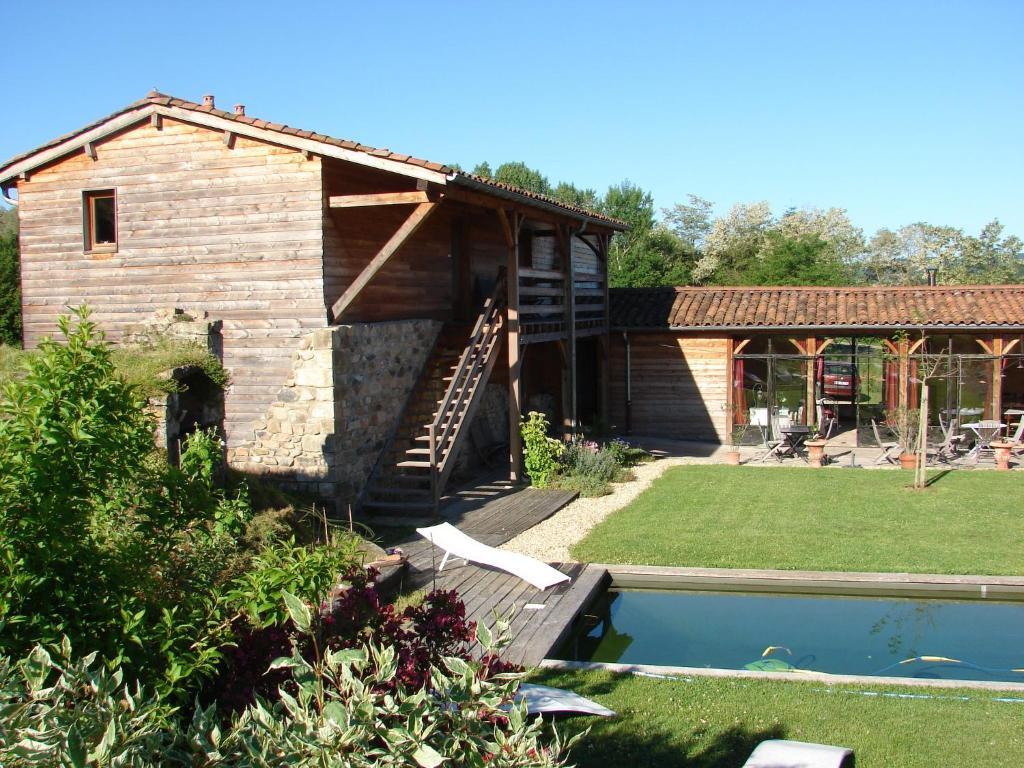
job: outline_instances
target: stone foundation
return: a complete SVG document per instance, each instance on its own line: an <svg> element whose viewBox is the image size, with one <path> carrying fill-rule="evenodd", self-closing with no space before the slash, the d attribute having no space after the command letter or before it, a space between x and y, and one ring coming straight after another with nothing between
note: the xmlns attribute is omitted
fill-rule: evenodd
<svg viewBox="0 0 1024 768"><path fill-rule="evenodd" d="M431 320L400 321L346 325L318 329L302 338L293 360L293 370L263 419L255 424L255 440L228 450L228 462L240 470L275 478L283 487L316 497L337 511L356 501L397 422L442 324Z"/></svg>

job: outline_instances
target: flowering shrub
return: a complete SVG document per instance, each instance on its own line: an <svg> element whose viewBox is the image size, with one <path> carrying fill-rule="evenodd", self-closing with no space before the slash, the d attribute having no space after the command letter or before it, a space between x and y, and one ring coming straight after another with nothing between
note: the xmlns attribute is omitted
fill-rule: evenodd
<svg viewBox="0 0 1024 768"><path fill-rule="evenodd" d="M521 422L520 430L523 441L525 471L529 477L533 486L539 488L546 488L558 467L558 459L564 451L564 446L560 441L548 436L549 424L544 414L532 410L525 420Z"/></svg>
<svg viewBox="0 0 1024 768"><path fill-rule="evenodd" d="M624 440L617 438L602 445L581 435L576 435L567 444L559 462L558 476L555 482L559 488L578 491L585 496L597 496L610 493L610 482L626 480L630 478L627 468L634 465L647 456L646 452L632 446Z"/></svg>

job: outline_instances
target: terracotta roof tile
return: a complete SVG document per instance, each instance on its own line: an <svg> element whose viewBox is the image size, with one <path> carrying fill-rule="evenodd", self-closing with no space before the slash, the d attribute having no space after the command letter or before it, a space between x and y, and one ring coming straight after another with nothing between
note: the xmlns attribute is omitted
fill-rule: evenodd
<svg viewBox="0 0 1024 768"><path fill-rule="evenodd" d="M639 289L627 288L611 289L611 326L622 329L671 329L698 330L702 328L740 329L763 328L868 328L893 329L907 327L942 328L971 327L997 327L1018 330L1024 329L1024 285L999 285L993 286L950 285L946 286L796 287L676 287Z"/></svg>
<svg viewBox="0 0 1024 768"><path fill-rule="evenodd" d="M167 106L216 115L221 118L288 135L302 136L318 142L365 153L377 157L433 170L457 178L466 179L491 190L500 190L608 224L617 229L626 229L624 222L584 208L564 203L550 197L454 169L446 165L350 141L299 129L245 115L241 115L188 101L157 92L152 90L145 98L86 126L0 164L0 175L5 168L41 151L57 145L123 114L152 105Z"/></svg>

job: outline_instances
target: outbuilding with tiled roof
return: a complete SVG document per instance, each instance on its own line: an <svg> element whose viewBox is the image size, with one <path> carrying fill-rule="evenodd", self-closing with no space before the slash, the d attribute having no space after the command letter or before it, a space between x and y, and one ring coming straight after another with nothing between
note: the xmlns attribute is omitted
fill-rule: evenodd
<svg viewBox="0 0 1024 768"><path fill-rule="evenodd" d="M931 418L937 429L953 414L1014 421L1024 402L1024 285L926 285L922 286L770 286L615 288L610 293L613 380L611 416L634 434L723 442L767 440L777 415L791 416L810 428L839 430L832 438L853 447L874 442L873 421L883 429L895 409L916 407L920 402L923 371L938 367L942 374L929 377Z"/></svg>

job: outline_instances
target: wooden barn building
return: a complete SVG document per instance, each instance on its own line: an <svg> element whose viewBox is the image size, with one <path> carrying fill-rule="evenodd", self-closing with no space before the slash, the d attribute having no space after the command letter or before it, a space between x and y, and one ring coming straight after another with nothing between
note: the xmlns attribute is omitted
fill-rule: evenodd
<svg viewBox="0 0 1024 768"><path fill-rule="evenodd" d="M894 408L916 406L924 372L928 371L930 423L937 426L951 419L999 419L1024 407L1024 285L975 286L931 285L907 287L690 287L611 290L611 420L631 434L700 441L749 443L761 441L772 415L783 413L851 445L873 445L873 423L882 425Z"/></svg>
<svg viewBox="0 0 1024 768"><path fill-rule="evenodd" d="M519 474L518 419L527 408L542 409L569 430L579 421L608 418L608 313L606 257L611 236L625 225L604 216L422 159L252 117L239 105L229 112L216 107L212 95L198 104L154 92L124 109L0 165L0 190L18 203L25 343L30 348L56 329L55 320L69 306L88 304L112 341L123 339L156 314L165 323L202 322L232 379L224 396L224 428L230 464L247 471L270 475L325 498L387 512L429 512L463 454L509 463L512 476Z"/></svg>

